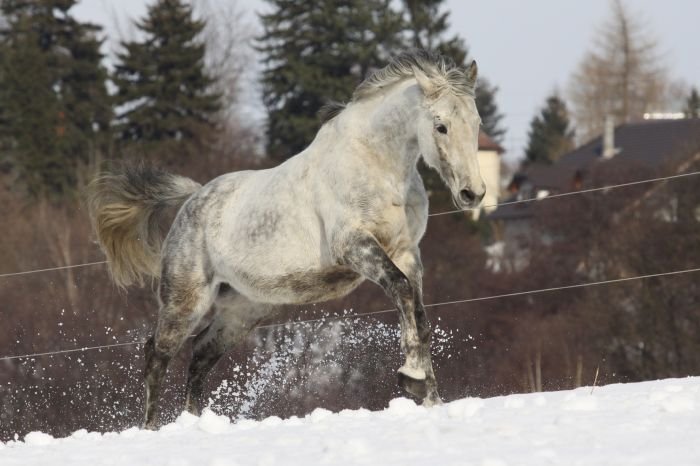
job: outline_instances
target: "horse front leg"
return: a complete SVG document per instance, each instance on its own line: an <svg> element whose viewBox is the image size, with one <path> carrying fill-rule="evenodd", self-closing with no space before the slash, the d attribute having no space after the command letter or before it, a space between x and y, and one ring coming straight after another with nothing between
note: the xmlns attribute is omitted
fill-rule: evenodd
<svg viewBox="0 0 700 466"><path fill-rule="evenodd" d="M426 365L422 356L424 350L419 333L416 321L416 294L413 283L408 277L389 257L381 246L370 233L358 233L349 240L341 257L341 262L350 267L367 279L381 286L394 303L398 309L401 329L401 347L405 355L405 361L399 370L399 379L401 384L411 393L420 398L426 398L428 391ZM430 369L432 376L432 365Z"/></svg>
<svg viewBox="0 0 700 466"><path fill-rule="evenodd" d="M395 258L395 263L408 277L413 287L416 325L419 342L419 354L420 364L426 375L425 382L417 385L409 380L403 380L402 384L407 391L422 399L425 406L431 406L443 403L438 393L437 381L435 377L432 363L431 346L432 331L430 321L423 305L422 284L423 267L420 258L420 251L416 248Z"/></svg>
<svg viewBox="0 0 700 466"><path fill-rule="evenodd" d="M437 383L432 365L431 344L432 331L430 322L423 306L422 299L422 293L419 292L416 299L416 319L419 339L420 341L420 353L419 355L422 367L426 374L425 389L425 395L423 398L423 404L427 406L433 406L443 403L438 393Z"/></svg>

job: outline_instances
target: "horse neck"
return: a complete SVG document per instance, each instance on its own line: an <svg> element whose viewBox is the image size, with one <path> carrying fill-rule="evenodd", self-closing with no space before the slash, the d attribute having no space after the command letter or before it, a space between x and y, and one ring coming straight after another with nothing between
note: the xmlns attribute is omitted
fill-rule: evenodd
<svg viewBox="0 0 700 466"><path fill-rule="evenodd" d="M372 156L387 172L396 176L397 180L408 180L416 166L419 156L417 133L416 116L422 101L422 95L415 85L410 82L404 82L393 86L380 95L373 97L365 104L358 105L357 119L362 129L362 137L369 152Z"/></svg>

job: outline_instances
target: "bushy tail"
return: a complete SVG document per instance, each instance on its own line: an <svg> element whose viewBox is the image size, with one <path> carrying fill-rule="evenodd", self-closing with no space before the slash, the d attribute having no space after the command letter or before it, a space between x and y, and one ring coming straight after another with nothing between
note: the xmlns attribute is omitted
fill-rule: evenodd
<svg viewBox="0 0 700 466"><path fill-rule="evenodd" d="M161 246L176 212L191 194L202 186L190 179L172 174L142 163L135 165L125 165L116 170L100 174L88 186L88 208L93 227L101 246L107 257L112 278L119 287L123 288L134 283L143 285L145 277L158 277L160 273Z"/></svg>

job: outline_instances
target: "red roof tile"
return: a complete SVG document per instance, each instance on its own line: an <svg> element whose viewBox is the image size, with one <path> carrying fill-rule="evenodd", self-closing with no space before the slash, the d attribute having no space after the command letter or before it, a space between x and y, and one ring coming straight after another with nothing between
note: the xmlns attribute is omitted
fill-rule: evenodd
<svg viewBox="0 0 700 466"><path fill-rule="evenodd" d="M478 146L479 150L494 151L498 152L500 154L504 152L504 149L489 136L484 132L480 130L478 138Z"/></svg>

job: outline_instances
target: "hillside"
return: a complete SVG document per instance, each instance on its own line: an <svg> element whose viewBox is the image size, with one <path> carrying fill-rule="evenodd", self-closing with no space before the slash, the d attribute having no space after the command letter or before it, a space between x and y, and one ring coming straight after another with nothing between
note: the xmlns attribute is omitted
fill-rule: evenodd
<svg viewBox="0 0 700 466"><path fill-rule="evenodd" d="M696 410L700 404L700 377L598 387L564 391L489 398L465 398L428 410L402 398L393 400L387 409L377 412L361 410L333 413L319 408L304 418L281 419L273 416L260 422L241 420L233 422L208 410L199 418L186 414L154 433L133 428L119 433L76 432L68 438L58 439L39 432L30 433L23 439L0 444L0 464L5 466L22 465L202 465L221 466L251 464L261 465L358 464L404 465L413 464L451 464L489 466L514 465L683 465L700 464L700 424Z"/></svg>

